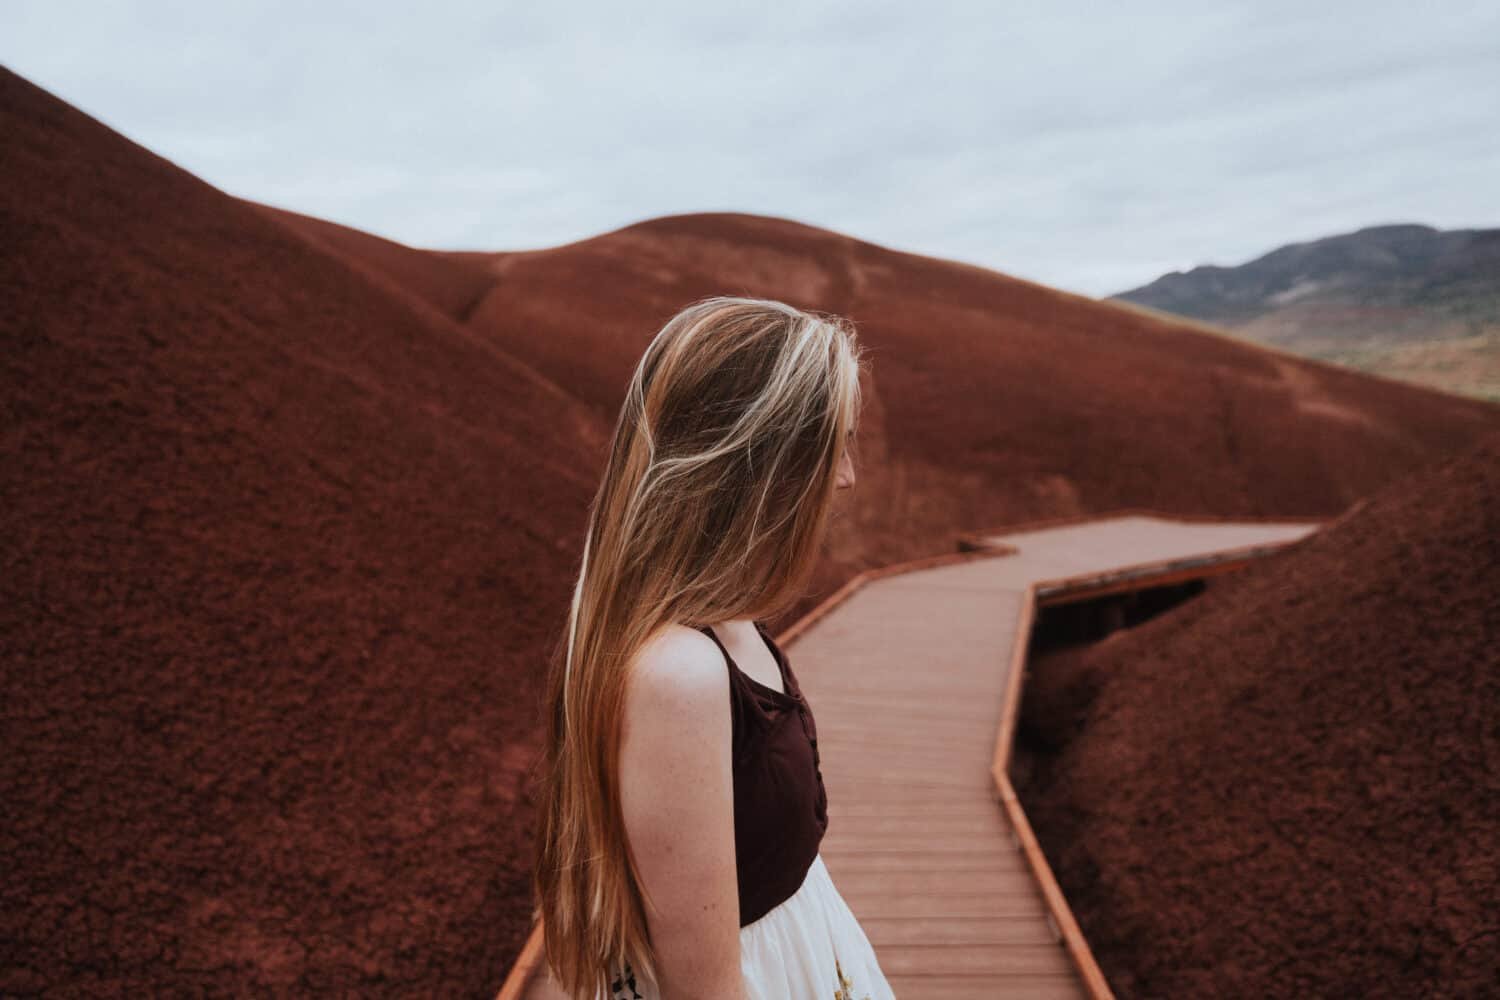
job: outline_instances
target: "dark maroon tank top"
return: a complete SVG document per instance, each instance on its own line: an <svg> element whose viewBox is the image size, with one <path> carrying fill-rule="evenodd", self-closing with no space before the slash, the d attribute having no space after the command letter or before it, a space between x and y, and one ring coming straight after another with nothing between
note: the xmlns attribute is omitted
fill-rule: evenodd
<svg viewBox="0 0 1500 1000"><path fill-rule="evenodd" d="M818 852L827 824L827 801L821 774L814 718L785 655L759 619L753 624L776 659L784 691L778 691L743 673L710 626L698 627L720 647L729 670L732 722L734 820L740 927L754 922L798 890Z"/></svg>

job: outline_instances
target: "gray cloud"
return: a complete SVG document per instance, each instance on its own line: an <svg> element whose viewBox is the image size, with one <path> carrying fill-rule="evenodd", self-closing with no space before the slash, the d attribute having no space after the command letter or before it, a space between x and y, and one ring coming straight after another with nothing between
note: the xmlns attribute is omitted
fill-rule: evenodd
<svg viewBox="0 0 1500 1000"><path fill-rule="evenodd" d="M1397 220L1451 227L1500 224L1500 5L1445 3L1439 12L1393 3L890 3L726 7L694 3L533 5L433 2L426 5L126 3L79 5L53 0L9 0L0 11L0 58L12 69L226 191L355 226L420 247L515 250L560 244L661 214L731 209L790 217L905 250L967 261L1088 295L1106 295L1196 263L1238 263L1284 243Z"/></svg>

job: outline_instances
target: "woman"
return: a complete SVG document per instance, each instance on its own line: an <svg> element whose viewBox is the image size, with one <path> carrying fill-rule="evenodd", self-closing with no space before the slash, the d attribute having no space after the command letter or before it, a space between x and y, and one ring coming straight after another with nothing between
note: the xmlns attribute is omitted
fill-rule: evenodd
<svg viewBox="0 0 1500 1000"><path fill-rule="evenodd" d="M812 712L764 621L794 604L814 568L835 493L854 484L850 449L860 409L861 349L847 320L760 298L716 297L695 302L670 319L648 346L631 379L590 517L566 632L552 664L535 878L547 963L557 987L580 1000L890 1000L893 995L864 932L835 888L818 850L828 818Z"/></svg>

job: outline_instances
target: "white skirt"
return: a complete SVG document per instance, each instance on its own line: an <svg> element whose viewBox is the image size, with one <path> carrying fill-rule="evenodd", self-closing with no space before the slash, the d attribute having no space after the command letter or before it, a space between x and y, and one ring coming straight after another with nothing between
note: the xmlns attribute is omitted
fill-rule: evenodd
<svg viewBox="0 0 1500 1000"><path fill-rule="evenodd" d="M747 1000L895 1000L895 996L880 967L867 936L832 881L821 854L817 854L797 892L740 930L741 962ZM637 974L632 981L618 981L607 1000L660 1000L654 985Z"/></svg>

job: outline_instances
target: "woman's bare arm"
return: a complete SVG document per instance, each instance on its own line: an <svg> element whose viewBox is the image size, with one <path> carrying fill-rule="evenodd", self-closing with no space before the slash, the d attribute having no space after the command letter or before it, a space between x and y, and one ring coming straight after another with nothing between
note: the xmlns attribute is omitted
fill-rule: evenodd
<svg viewBox="0 0 1500 1000"><path fill-rule="evenodd" d="M729 677L716 643L694 630L674 625L648 643L637 657L627 689L620 760L622 805L627 832L648 897L648 921L659 966L659 984L663 1000L711 997L724 1000L743 1000L745 995L740 963L738 900L734 838Z"/></svg>

